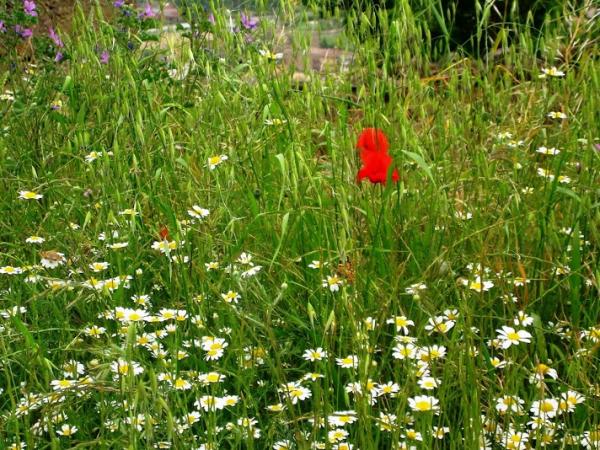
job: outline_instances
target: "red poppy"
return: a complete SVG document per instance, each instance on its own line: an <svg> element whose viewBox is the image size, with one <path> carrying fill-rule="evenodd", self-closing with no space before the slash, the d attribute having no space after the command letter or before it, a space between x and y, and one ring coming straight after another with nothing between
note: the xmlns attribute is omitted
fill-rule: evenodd
<svg viewBox="0 0 600 450"><path fill-rule="evenodd" d="M162 240L168 240L169 236L169 231L167 227L165 226L164 226L160 229L159 234Z"/></svg>
<svg viewBox="0 0 600 450"><path fill-rule="evenodd" d="M358 139L357 147L360 151L360 157L363 163L363 167L358 171L358 182L362 181L362 179L367 178L373 183L386 183L389 167L393 160L388 153L389 143L383 131L373 128L365 128ZM396 183L399 179L398 169L394 169L392 173L392 180Z"/></svg>

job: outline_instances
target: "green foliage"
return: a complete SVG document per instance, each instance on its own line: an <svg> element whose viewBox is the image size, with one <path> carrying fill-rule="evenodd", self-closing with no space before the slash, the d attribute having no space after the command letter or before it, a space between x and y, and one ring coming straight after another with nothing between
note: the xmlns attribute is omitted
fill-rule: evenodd
<svg viewBox="0 0 600 450"><path fill-rule="evenodd" d="M494 0L490 1L468 0L403 0L399 1L385 0L378 1L344 0L319 1L303 0L303 4L311 7L322 15L341 14L352 28L356 29L358 23L362 23L361 15L368 17L367 35L375 36L380 39L382 52L390 51L384 41L390 39L389 29L393 27L395 21L411 23L419 33L418 38L431 41L430 55L435 59L450 51L463 51L472 56L483 56L490 52L495 53L501 43L512 42L524 33L537 40L543 34L546 21L557 19L571 4L561 0L528 0L514 1ZM596 14L595 10L589 3L586 7L589 14Z"/></svg>

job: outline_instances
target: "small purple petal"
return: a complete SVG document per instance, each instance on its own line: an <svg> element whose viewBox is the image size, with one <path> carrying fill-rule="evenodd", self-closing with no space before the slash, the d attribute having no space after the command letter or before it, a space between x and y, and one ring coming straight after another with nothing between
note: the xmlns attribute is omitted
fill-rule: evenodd
<svg viewBox="0 0 600 450"><path fill-rule="evenodd" d="M152 18L156 16L156 15L152 7L149 3L146 3L146 5L144 11L140 13L138 17L141 19L148 18Z"/></svg>
<svg viewBox="0 0 600 450"><path fill-rule="evenodd" d="M243 13L241 13L241 23L244 28L248 30L252 30L256 28L259 22L259 18L257 17L253 17L247 16Z"/></svg>
<svg viewBox="0 0 600 450"><path fill-rule="evenodd" d="M49 30L49 36L50 38L54 43L57 47L62 48L64 47L64 44L61 39L56 33L52 27L50 27Z"/></svg>
<svg viewBox="0 0 600 450"><path fill-rule="evenodd" d="M23 0L23 6L25 14L26 14L32 17L36 17L37 16L36 5L34 1L32 0Z"/></svg>
<svg viewBox="0 0 600 450"><path fill-rule="evenodd" d="M104 50L101 54L100 59L100 63L103 64L108 64L110 57L110 55L108 51Z"/></svg>
<svg viewBox="0 0 600 450"><path fill-rule="evenodd" d="M62 52L57 52L55 57L54 60L54 61L58 63L59 62L63 60L64 56Z"/></svg>
<svg viewBox="0 0 600 450"><path fill-rule="evenodd" d="M14 29L15 31L21 38L26 39L32 36L33 32L30 28L25 28L20 25L15 25Z"/></svg>
<svg viewBox="0 0 600 450"><path fill-rule="evenodd" d="M600 152L600 144L594 144L594 147L596 151Z"/></svg>
<svg viewBox="0 0 600 450"><path fill-rule="evenodd" d="M122 8L124 5L124 0L116 0L115 2L114 0L113 6L117 8Z"/></svg>
<svg viewBox="0 0 600 450"><path fill-rule="evenodd" d="M6 27L4 21L0 20L0 32L5 33L6 31Z"/></svg>

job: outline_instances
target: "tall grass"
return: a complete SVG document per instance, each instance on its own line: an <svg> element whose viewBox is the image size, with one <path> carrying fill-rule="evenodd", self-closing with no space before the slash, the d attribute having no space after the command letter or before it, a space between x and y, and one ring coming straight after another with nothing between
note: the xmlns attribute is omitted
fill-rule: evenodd
<svg viewBox="0 0 600 450"><path fill-rule="evenodd" d="M360 449L599 448L598 195L598 73L597 21L591 4L565 8L545 23L540 35L513 24L499 32L493 57L474 58L431 41L428 25L406 1L398 2L396 19L380 21L383 37L368 32L380 10L353 11L340 41L354 54L350 69L308 73L310 79L298 84L295 68L275 60L277 51L295 52L309 69L310 39L302 35L310 11L285 0L253 30L232 34L230 24L241 27L238 14L213 5L215 24L196 6L191 32L162 43L140 41L140 35L104 21L98 7L89 18L79 13L66 43L70 58L60 65L42 57L27 62L12 53L0 81L7 96L0 100L1 284L0 448L227 448L349 448ZM386 132L400 182L383 184L358 183L357 135L369 126ZM505 325L528 332L531 339L507 347L497 331ZM413 402L418 395L430 395L440 403L434 412ZM310 362L304 353L322 347L323 358ZM485 41L485 13L482 9L477 34ZM42 194L41 199L19 199L20 190ZM111 55L106 65L99 61L104 49ZM44 243L25 242L29 236L43 237ZM554 65L565 74L544 75ZM403 329L401 315L414 322ZM428 4L432 15L440 3Z"/></svg>

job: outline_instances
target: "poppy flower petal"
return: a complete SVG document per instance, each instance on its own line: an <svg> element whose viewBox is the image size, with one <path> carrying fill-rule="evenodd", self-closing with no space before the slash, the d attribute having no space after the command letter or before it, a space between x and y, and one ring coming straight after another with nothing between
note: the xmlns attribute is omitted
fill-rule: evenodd
<svg viewBox="0 0 600 450"><path fill-rule="evenodd" d="M365 128L359 137L357 145L358 148L364 151L379 151L387 153L389 146L388 140L383 131L375 128Z"/></svg>
<svg viewBox="0 0 600 450"><path fill-rule="evenodd" d="M358 141L357 146L360 150L360 155L363 165L357 174L357 178L359 182L367 177L372 183L387 183L388 171L393 161L392 157L388 153L389 144L385 135L381 130L373 128L366 128L361 134ZM396 183L399 179L399 173L395 168L391 175L391 179Z"/></svg>

